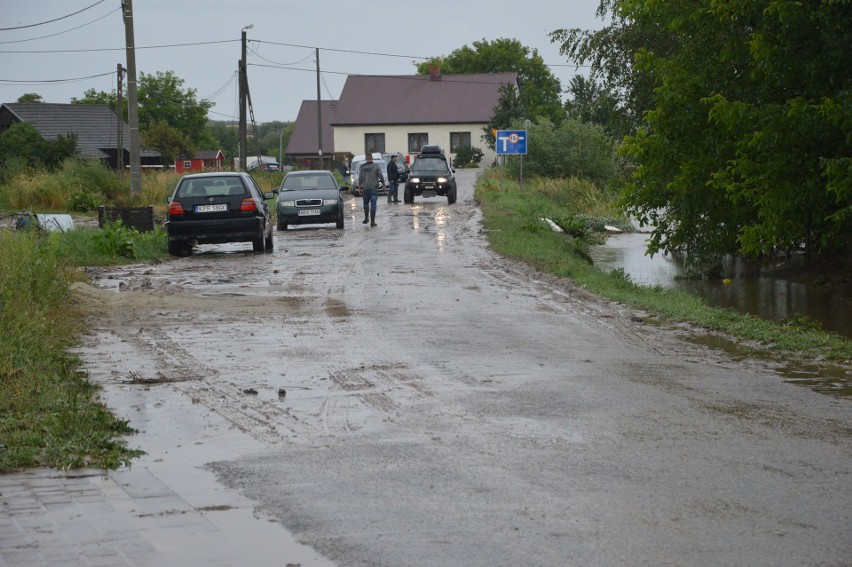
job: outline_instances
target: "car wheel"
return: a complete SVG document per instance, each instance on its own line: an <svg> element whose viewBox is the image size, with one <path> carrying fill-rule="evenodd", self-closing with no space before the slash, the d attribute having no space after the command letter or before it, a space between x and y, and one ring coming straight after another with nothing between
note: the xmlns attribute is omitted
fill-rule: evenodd
<svg viewBox="0 0 852 567"><path fill-rule="evenodd" d="M341 211L336 222L336 228L339 229L343 229L344 227L344 217Z"/></svg>
<svg viewBox="0 0 852 567"><path fill-rule="evenodd" d="M287 230L288 226L284 221L278 220L277 225L277 230L282 231L283 231Z"/></svg>
<svg viewBox="0 0 852 567"><path fill-rule="evenodd" d="M452 187L452 188L448 190L447 194L448 204L454 204L456 201L457 196L456 191L456 187Z"/></svg>
<svg viewBox="0 0 852 567"><path fill-rule="evenodd" d="M252 246L254 252L264 252L266 245L266 241L262 232L260 236L252 240Z"/></svg>
<svg viewBox="0 0 852 567"><path fill-rule="evenodd" d="M187 254L187 252L191 253L191 248L183 243L170 241L168 243L168 251L170 255L175 256L182 256Z"/></svg>
<svg viewBox="0 0 852 567"><path fill-rule="evenodd" d="M404 191L404 203L408 204L413 203L414 198L412 190L408 187L406 187Z"/></svg>
<svg viewBox="0 0 852 567"><path fill-rule="evenodd" d="M270 253L274 250L273 232L270 230L269 234L265 241L265 251L266 253Z"/></svg>

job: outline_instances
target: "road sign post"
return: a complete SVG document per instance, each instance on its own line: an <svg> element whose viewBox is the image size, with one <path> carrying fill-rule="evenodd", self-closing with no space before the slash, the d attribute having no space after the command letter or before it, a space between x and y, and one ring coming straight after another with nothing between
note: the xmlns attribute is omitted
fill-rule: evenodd
<svg viewBox="0 0 852 567"><path fill-rule="evenodd" d="M519 155L521 160L520 165L520 187L523 191L523 157L527 152L527 140L528 138L526 130L497 130L495 137L495 145L496 153L503 156L510 155ZM505 156L503 159L505 164Z"/></svg>

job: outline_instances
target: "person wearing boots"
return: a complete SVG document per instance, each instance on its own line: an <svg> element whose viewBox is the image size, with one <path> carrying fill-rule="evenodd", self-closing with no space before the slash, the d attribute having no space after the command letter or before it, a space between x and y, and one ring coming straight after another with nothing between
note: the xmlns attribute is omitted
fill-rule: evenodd
<svg viewBox="0 0 852 567"><path fill-rule="evenodd" d="M375 220L379 188L383 186L385 181L379 166L373 162L372 151L368 151L365 156L366 162L360 167L359 174L359 184L363 189L363 204L365 217L361 224L366 224L369 222L371 227L377 226Z"/></svg>
<svg viewBox="0 0 852 567"><path fill-rule="evenodd" d="M388 203L398 203L398 189L400 177L398 167L396 163L397 156L395 154L391 156L387 169L387 174L389 186L388 193Z"/></svg>

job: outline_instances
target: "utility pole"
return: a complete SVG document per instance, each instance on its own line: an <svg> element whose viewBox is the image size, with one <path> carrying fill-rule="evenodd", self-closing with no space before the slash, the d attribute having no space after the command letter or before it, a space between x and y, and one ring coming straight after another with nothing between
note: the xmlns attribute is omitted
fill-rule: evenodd
<svg viewBox="0 0 852 567"><path fill-rule="evenodd" d="M123 94L122 90L123 84L123 70L122 66L119 62L117 65L117 97L116 101L118 121L117 136L117 158L116 165L119 175L123 176L124 170L124 153L123 130L124 121L123 118Z"/></svg>
<svg viewBox="0 0 852 567"><path fill-rule="evenodd" d="M253 28L253 23L241 29L241 58L238 65L239 67L239 149L240 171L247 171L247 125L246 110L247 88L247 34L246 30Z"/></svg>
<svg viewBox="0 0 852 567"><path fill-rule="evenodd" d="M123 0L122 5L124 12L128 84L128 121L130 137L130 164L131 176L130 193L131 197L137 197L141 191L141 180L138 108L134 34L132 8L132 0Z"/></svg>
<svg viewBox="0 0 852 567"><path fill-rule="evenodd" d="M316 70L317 75L316 79L317 83L317 109L318 125L317 123L318 131L318 152L319 164L318 169L324 169L323 156L322 118L320 80L320 63L319 48L316 48Z"/></svg>

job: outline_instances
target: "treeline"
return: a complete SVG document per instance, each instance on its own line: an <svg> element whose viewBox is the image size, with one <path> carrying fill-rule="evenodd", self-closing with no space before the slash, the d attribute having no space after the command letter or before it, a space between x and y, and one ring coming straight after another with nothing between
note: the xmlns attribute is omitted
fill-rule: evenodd
<svg viewBox="0 0 852 567"><path fill-rule="evenodd" d="M710 266L726 253L762 257L804 251L812 258L848 259L852 246L852 26L852 2L845 0L794 2L775 0L731 0L720 2L629 0L601 0L597 14L609 23L600 30L563 29L550 35L573 62L591 66L591 82L576 108L608 125L611 131L625 130L618 150L626 165L621 199L628 212L653 229L650 251L685 252L690 259Z"/></svg>

